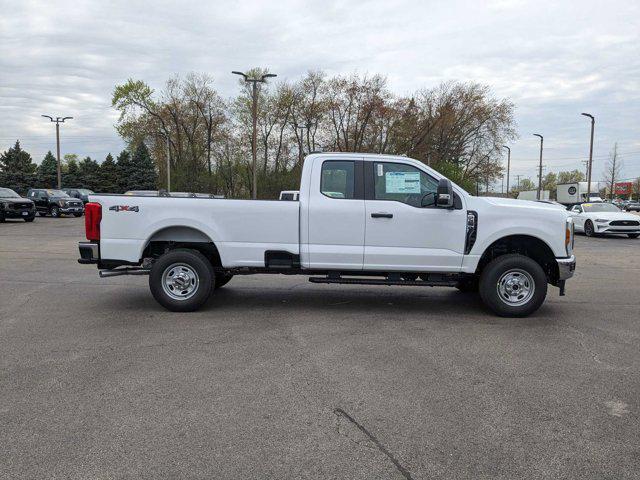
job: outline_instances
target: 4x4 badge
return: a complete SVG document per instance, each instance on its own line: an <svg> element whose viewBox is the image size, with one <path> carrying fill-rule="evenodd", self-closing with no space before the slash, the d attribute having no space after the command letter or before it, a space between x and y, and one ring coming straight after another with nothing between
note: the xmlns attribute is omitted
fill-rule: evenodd
<svg viewBox="0 0 640 480"><path fill-rule="evenodd" d="M115 205L108 208L110 209L108 210L117 212L124 211L139 212L139 207L137 206L119 205Z"/></svg>

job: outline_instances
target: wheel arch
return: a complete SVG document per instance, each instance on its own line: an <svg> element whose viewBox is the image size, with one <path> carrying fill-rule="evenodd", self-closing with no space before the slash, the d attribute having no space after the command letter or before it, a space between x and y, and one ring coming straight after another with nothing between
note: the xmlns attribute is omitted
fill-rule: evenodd
<svg viewBox="0 0 640 480"><path fill-rule="evenodd" d="M209 259L214 267L218 267L222 266L220 255L215 243L210 236L198 228L190 226L174 226L161 227L148 237L141 252L141 260L148 257L155 258L170 250L181 248L189 248L199 251Z"/></svg>
<svg viewBox="0 0 640 480"><path fill-rule="evenodd" d="M547 276L549 283L554 285L557 283L559 274L556 258L551 247L543 240L533 235L527 234L512 234L500 238L496 240L487 247L482 254L475 271L476 274L480 274L486 265L494 259L507 254L517 253L531 258L539 264Z"/></svg>

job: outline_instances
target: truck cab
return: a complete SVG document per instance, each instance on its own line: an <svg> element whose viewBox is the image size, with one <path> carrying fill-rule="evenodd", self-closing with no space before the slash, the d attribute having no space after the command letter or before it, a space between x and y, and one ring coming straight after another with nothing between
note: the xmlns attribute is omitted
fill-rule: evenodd
<svg viewBox="0 0 640 480"><path fill-rule="evenodd" d="M265 273L308 275L313 283L370 284L455 287L467 291L479 291L487 306L500 315L521 316L535 311L546 297L546 283L558 286L563 294L565 280L571 276L576 263L572 253L573 227L569 212L536 202L472 196L423 163L406 157L349 153L324 153L307 156L302 171L298 202L105 195L91 196L87 209L87 242L80 243L81 263L97 263L104 276L135 273L150 275L150 286L156 300L169 309L183 311L198 308L217 285L225 284L235 275ZM175 264L184 265L185 271L168 268Z"/></svg>

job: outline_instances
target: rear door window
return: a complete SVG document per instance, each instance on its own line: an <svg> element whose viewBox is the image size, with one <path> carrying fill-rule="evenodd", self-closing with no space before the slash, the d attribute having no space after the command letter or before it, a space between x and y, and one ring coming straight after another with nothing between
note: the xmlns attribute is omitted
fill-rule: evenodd
<svg viewBox="0 0 640 480"><path fill-rule="evenodd" d="M336 161L330 160L324 162L322 165L320 190L322 194L328 197L336 199L351 199L355 198L355 161Z"/></svg>

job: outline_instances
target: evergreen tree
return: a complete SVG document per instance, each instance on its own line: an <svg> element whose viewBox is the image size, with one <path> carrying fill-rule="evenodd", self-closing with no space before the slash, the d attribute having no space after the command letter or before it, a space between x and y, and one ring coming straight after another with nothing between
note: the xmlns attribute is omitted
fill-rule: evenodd
<svg viewBox="0 0 640 480"><path fill-rule="evenodd" d="M100 167L99 182L98 191L105 193L123 193L118 184L118 173L117 166L112 155L109 153Z"/></svg>
<svg viewBox="0 0 640 480"><path fill-rule="evenodd" d="M57 161L50 150L45 156L38 168L38 177L40 186L46 188L57 188Z"/></svg>
<svg viewBox="0 0 640 480"><path fill-rule="evenodd" d="M78 167L79 187L94 190L99 190L99 183L100 165L88 156L78 163Z"/></svg>
<svg viewBox="0 0 640 480"><path fill-rule="evenodd" d="M128 151L122 150L118 156L116 166L118 187L121 192L126 192L127 190L131 190L130 186L130 178L133 172L132 171L133 166L132 165L131 157Z"/></svg>
<svg viewBox="0 0 640 480"><path fill-rule="evenodd" d="M157 174L153 160L152 160L148 149L144 143L140 142L136 148L132 158L132 174L130 178L131 185L130 189L141 190L152 190L157 188Z"/></svg>
<svg viewBox="0 0 640 480"><path fill-rule="evenodd" d="M32 187L37 180L36 172L37 166L32 160L31 155L21 148L19 141L16 141L14 146L0 155L0 185L12 189L21 194L25 194L27 189Z"/></svg>
<svg viewBox="0 0 640 480"><path fill-rule="evenodd" d="M66 158L68 156L65 156L66 164L65 172L63 172L63 183L64 187L69 188L79 188L80 186L79 171L78 164L75 158Z"/></svg>

